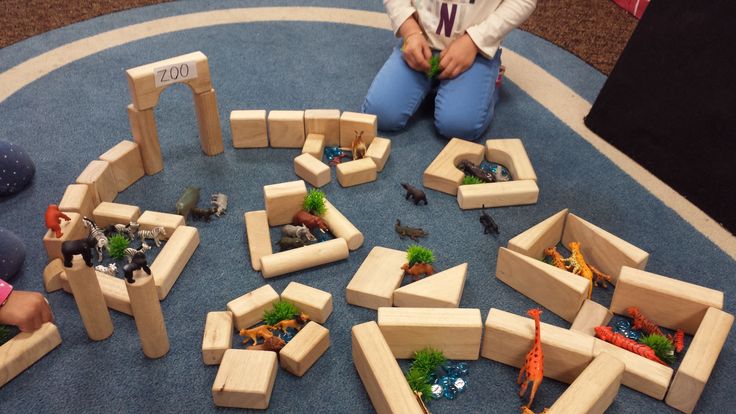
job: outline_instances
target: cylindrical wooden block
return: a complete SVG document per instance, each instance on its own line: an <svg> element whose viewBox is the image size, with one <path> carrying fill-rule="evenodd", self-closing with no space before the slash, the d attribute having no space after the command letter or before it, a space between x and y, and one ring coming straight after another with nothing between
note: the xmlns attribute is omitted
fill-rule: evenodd
<svg viewBox="0 0 736 414"><path fill-rule="evenodd" d="M80 256L73 259L72 268L66 268L67 279L70 286L76 303L79 310L82 321L90 339L97 341L108 338L113 332L113 327L108 308L100 287L95 270L91 267L87 267L84 261Z"/></svg>
<svg viewBox="0 0 736 414"><path fill-rule="evenodd" d="M170 347L169 340L154 280L152 276L148 276L141 271L136 271L135 276L135 282L133 284L126 282L126 287L129 297L132 311L139 334L140 339L144 354L149 358L159 358L163 356L168 352Z"/></svg>
<svg viewBox="0 0 736 414"><path fill-rule="evenodd" d="M277 276L333 262L347 258L349 254L348 246L345 239L338 238L328 241L314 244L299 248L261 257L261 269L263 277L268 278Z"/></svg>
<svg viewBox="0 0 736 414"><path fill-rule="evenodd" d="M326 211L322 217L324 221L328 224L329 230L338 238L344 238L347 242L349 250L355 250L363 244L364 240L363 234L341 213L326 199L325 200Z"/></svg>
<svg viewBox="0 0 736 414"><path fill-rule="evenodd" d="M197 94L193 92L195 108L198 121L202 151L209 156L213 156L224 152L224 148L221 135L221 129L217 105L216 91L212 89L209 91Z"/></svg>
<svg viewBox="0 0 736 414"><path fill-rule="evenodd" d="M144 169L147 175L153 175L163 170L164 166L157 132L157 128L153 109L138 111L131 103L127 108L131 130L135 142L139 145Z"/></svg>

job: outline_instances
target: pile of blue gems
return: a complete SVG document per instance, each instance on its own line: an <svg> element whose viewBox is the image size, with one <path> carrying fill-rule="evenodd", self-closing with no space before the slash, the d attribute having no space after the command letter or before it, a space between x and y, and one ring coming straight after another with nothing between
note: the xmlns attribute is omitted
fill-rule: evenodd
<svg viewBox="0 0 736 414"><path fill-rule="evenodd" d="M467 362L462 362L454 363L449 361L432 374L433 379L431 388L432 390L432 398L436 400L443 397L449 400L454 400L457 396L457 394L462 393L467 389L469 368Z"/></svg>
<svg viewBox="0 0 736 414"><path fill-rule="evenodd" d="M329 165L335 165L345 161L346 160L352 160L352 155L351 151L344 150L336 146L331 146L329 147L325 147L324 151L324 155Z"/></svg>

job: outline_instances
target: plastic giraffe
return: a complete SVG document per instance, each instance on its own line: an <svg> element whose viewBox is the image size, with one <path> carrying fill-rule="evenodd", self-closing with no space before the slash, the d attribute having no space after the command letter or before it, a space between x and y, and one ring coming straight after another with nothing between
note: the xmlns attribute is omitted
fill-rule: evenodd
<svg viewBox="0 0 736 414"><path fill-rule="evenodd" d="M526 357L524 366L522 367L517 380L517 384L522 384L518 395L523 398L526 392L529 382L532 382L532 388L527 406L531 408L536 391L543 380L544 368L543 353L540 334L540 316L542 312L540 309L531 309L526 313L535 320L535 337L533 346Z"/></svg>

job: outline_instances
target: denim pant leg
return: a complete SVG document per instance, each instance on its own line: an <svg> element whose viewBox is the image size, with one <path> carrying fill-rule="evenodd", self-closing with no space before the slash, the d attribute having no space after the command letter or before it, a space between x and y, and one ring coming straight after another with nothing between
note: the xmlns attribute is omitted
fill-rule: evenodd
<svg viewBox="0 0 736 414"><path fill-rule="evenodd" d="M478 140L489 126L493 117L495 105L498 99L498 91L496 87L496 82L499 73L501 52L500 48L493 59L487 59L479 54L470 68L455 78L440 82L435 102L435 125L440 135L449 138L455 137L470 140Z"/></svg>
<svg viewBox="0 0 736 414"><path fill-rule="evenodd" d="M396 131L404 128L410 118L416 111L431 88L432 84L431 80L427 79L426 74L411 69L404 60L400 47L396 47L374 79L369 89L364 103L362 107L362 112L377 115L379 129L387 131Z"/></svg>

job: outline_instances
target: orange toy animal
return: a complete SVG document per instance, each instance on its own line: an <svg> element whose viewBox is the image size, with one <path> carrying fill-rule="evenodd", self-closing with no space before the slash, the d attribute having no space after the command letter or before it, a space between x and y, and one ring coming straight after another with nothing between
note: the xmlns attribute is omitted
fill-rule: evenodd
<svg viewBox="0 0 736 414"><path fill-rule="evenodd" d="M567 245L571 252L571 256L564 260L567 266L568 270L575 274L579 275L590 281L588 296L589 300L592 295L592 287L600 285L605 288L607 287L606 281L611 283L611 276L607 275L588 265L580 250L580 242L571 242Z"/></svg>
<svg viewBox="0 0 736 414"><path fill-rule="evenodd" d="M527 406L522 406L521 409L521 414L536 414ZM540 413L543 414L544 414L548 412L548 408L546 408Z"/></svg>
<svg viewBox="0 0 736 414"><path fill-rule="evenodd" d="M664 334L656 324L645 317L640 311L637 307L630 307L625 310L633 319L632 329L643 331L648 334L656 334L661 336L665 336Z"/></svg>
<svg viewBox="0 0 736 414"><path fill-rule="evenodd" d="M276 336L271 336L271 337L264 339L263 343L259 345L252 345L247 348L249 350L258 350L273 351L277 353L286 345L285 341L281 338Z"/></svg>
<svg viewBox="0 0 736 414"><path fill-rule="evenodd" d="M363 131L360 131L360 134L356 129L355 133L355 137L352 143L352 150L353 160L361 159L365 157L366 150L366 146L362 139Z"/></svg>
<svg viewBox="0 0 736 414"><path fill-rule="evenodd" d="M72 220L69 217L59 210L58 205L54 204L50 204L46 210L45 217L46 227L54 232L56 238L61 238L63 235L60 225L62 219L68 221Z"/></svg>
<svg viewBox="0 0 736 414"><path fill-rule="evenodd" d="M402 267L406 274L411 275L412 281L416 281L421 277L419 276L425 275L429 276L435 273L431 264L423 263L416 263L410 267L408 263L405 263Z"/></svg>
<svg viewBox="0 0 736 414"><path fill-rule="evenodd" d="M518 395L523 398L526 392L529 382L532 382L532 387L527 407L531 407L536 392L543 379L544 373L544 360L540 336L540 316L542 312L540 309L531 309L526 313L535 320L535 337L533 346L526 356L525 363L521 369L517 380L517 384L522 384Z"/></svg>
<svg viewBox="0 0 736 414"><path fill-rule="evenodd" d="M254 345L257 343L258 336L265 340L273 336L272 331L275 327L268 325L262 325L255 328L249 329L241 329L238 335L245 337L249 337L243 340L243 344L245 344L250 340L252 340Z"/></svg>
<svg viewBox="0 0 736 414"><path fill-rule="evenodd" d="M556 247L548 247L543 252L545 262L563 270L569 270L565 262L565 258L557 251Z"/></svg>
<svg viewBox="0 0 736 414"><path fill-rule="evenodd" d="M594 328L597 337L605 341L651 360L667 366L667 364L657 357L653 349L648 346L635 341L624 336L618 333L613 332L612 327L608 326L598 326Z"/></svg>
<svg viewBox="0 0 736 414"><path fill-rule="evenodd" d="M289 320L283 320L277 323L272 327L275 329L279 329L285 333L287 328L291 328L298 331L305 325L310 321L309 316L302 311L297 318Z"/></svg>

